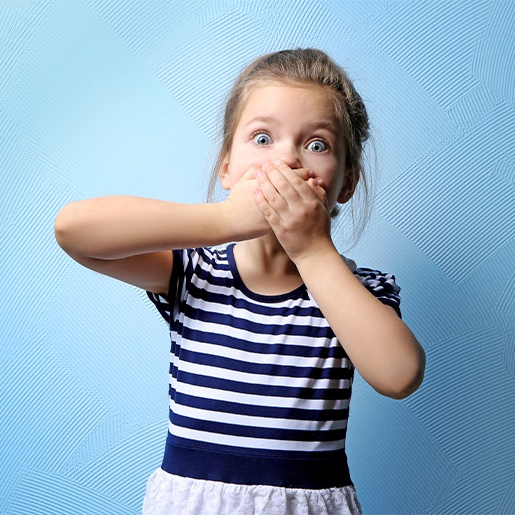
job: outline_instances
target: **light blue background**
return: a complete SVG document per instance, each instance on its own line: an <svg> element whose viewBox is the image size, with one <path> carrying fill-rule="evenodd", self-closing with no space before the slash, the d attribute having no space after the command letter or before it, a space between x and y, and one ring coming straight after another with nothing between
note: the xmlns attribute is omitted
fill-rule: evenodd
<svg viewBox="0 0 515 515"><path fill-rule="evenodd" d="M421 390L403 402L382 398L358 377L351 407L348 447L351 470L365 514L515 514L515 425L514 274L515 46L515 3L508 0L299 0L193 0L2 0L0 11L0 264L1 268L0 439L0 513L10 514L136 514L140 509L147 476L160 464L166 432L168 338L166 328L141 291L81 268L60 251L53 238L53 220L60 207L72 200L111 194L134 195L187 202L203 202L221 103L233 78L246 62L265 52L294 46L314 46L326 50L347 70L367 103L373 125L378 174L375 211L367 232L350 254L359 264L394 272L402 288L404 317L424 345L428 360L426 378ZM335 228L335 240L343 251L344 219Z"/></svg>

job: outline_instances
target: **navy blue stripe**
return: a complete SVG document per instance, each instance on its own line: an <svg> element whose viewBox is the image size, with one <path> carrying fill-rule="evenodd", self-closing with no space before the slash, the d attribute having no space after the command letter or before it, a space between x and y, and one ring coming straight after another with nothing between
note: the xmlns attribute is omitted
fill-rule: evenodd
<svg viewBox="0 0 515 515"><path fill-rule="evenodd" d="M267 335L277 335L286 334L296 336L303 336L311 338L326 338L330 339L334 337L334 333L328 324L319 327L310 323L312 317L306 319L303 325L302 315L293 312L293 316L297 317L295 325L289 324L287 320L281 324L265 324L253 321L247 315L246 319L229 314L222 314L197 308L187 305L185 308L185 316L191 319L203 322L210 322L220 324L226 327L231 327L240 329L244 329L250 332ZM324 320L319 310L319 314L316 318Z"/></svg>
<svg viewBox="0 0 515 515"><path fill-rule="evenodd" d="M275 364L267 364L253 363L220 356L216 356L208 354L195 352L183 349L180 353L180 357L181 361L210 366L254 374L258 374L277 377L277 376L288 377L316 379L351 379L352 371L345 367L338 367L333 365L326 368L290 366Z"/></svg>
<svg viewBox="0 0 515 515"><path fill-rule="evenodd" d="M190 296L196 299L222 305L228 305L254 313L270 316L300 316L324 319L319 307L307 304L306 305L282 306L275 306L271 304L262 305L251 302L245 298L238 298L234 296L233 284L228 283L220 285L228 288L228 292L213 292L205 289L194 284L190 285L189 291Z"/></svg>
<svg viewBox="0 0 515 515"><path fill-rule="evenodd" d="M178 404L194 408L220 412L258 417L298 420L329 421L339 421L348 419L348 408L344 409L330 409L314 410L295 408L287 408L253 405L249 405L238 403L192 396L178 392L170 386L169 391L170 397Z"/></svg>
<svg viewBox="0 0 515 515"><path fill-rule="evenodd" d="M171 412L170 419L174 425L193 430L202 431L217 434L236 436L269 440L277 440L299 442L331 442L345 439L346 433L346 428L322 431L318 430L285 429L239 425L205 420L199 420L184 416Z"/></svg>
<svg viewBox="0 0 515 515"><path fill-rule="evenodd" d="M185 277L184 272L182 257L182 251L176 250L172 250L173 258L172 270L169 284L168 299L171 305L169 309L177 303L177 296L181 294L181 291ZM171 319L171 325L173 322Z"/></svg>
<svg viewBox="0 0 515 515"><path fill-rule="evenodd" d="M344 487L352 484L348 468L346 455L344 450L323 453L317 452L288 452L260 450L259 455L251 450L244 453L233 447L195 442L169 435L161 468L171 474L197 479L249 485L266 485L290 488L319 489Z"/></svg>
<svg viewBox="0 0 515 515"><path fill-rule="evenodd" d="M227 252L227 257L234 279L235 287L243 293L249 298L256 301L270 304L292 299L299 300L309 300L309 295L306 286L303 284L294 290L283 294L273 295L264 295L256 293L247 288L247 287L241 279L236 264L234 256L234 244L232 244L227 246L226 250Z"/></svg>
<svg viewBox="0 0 515 515"><path fill-rule="evenodd" d="M217 276L212 274L212 269L205 270L198 266L195 270L196 281L204 281L210 285L221 287L230 288L233 286L233 281L231 276Z"/></svg>
<svg viewBox="0 0 515 515"><path fill-rule="evenodd" d="M158 311L165 321L170 325L170 305L166 303L161 302L157 294L148 291L146 291L148 297L156 307Z"/></svg>
<svg viewBox="0 0 515 515"><path fill-rule="evenodd" d="M244 309L250 312L270 316L278 315L281 316L302 313L303 308L298 306L291 308L283 306L274 306L272 301L267 304L250 303L247 299L235 297L230 291L225 293L213 292L198 287L193 283L189 285L188 292L193 298L207 302L223 305L230 305L240 309ZM305 310L306 316L316 316L323 318L318 309L308 306Z"/></svg>
<svg viewBox="0 0 515 515"><path fill-rule="evenodd" d="M202 343L208 343L259 354L292 356L307 357L314 357L322 359L332 358L341 359L346 358L347 356L342 346L338 343L331 347L319 347L313 346L313 342L306 340L306 345L280 344L271 344L245 340L223 334L214 334L191 329L186 327L182 327L183 334L183 338Z"/></svg>
<svg viewBox="0 0 515 515"><path fill-rule="evenodd" d="M344 399L348 397L350 393L347 388L325 388L291 387L275 385L265 385L245 383L226 379L207 377L179 370L172 365L171 375L182 383L219 390L270 397L285 397L303 399L311 399L334 400Z"/></svg>
<svg viewBox="0 0 515 515"><path fill-rule="evenodd" d="M390 306L395 309L396 312L400 319L401 317L402 319L402 314L399 305L398 301L395 300L390 297L382 296L383 295L376 297L384 304Z"/></svg>
<svg viewBox="0 0 515 515"><path fill-rule="evenodd" d="M191 256L196 253L199 257L197 267L211 267L216 270L225 271L230 271L230 265L228 260L226 251L222 249L213 249L209 250L201 247L202 248L197 248L188 252L188 259L191 260Z"/></svg>

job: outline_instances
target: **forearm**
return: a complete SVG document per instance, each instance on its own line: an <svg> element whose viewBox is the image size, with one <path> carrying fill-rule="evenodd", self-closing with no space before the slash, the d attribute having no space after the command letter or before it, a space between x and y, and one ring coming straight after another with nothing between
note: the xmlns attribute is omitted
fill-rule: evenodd
<svg viewBox="0 0 515 515"><path fill-rule="evenodd" d="M225 214L223 203L209 204L181 204L137 197L113 196L92 199L71 203L64 207L57 216L55 224L56 239L62 248L70 254L100 259L117 259L147 253L178 248L220 244L244 236Z"/></svg>
<svg viewBox="0 0 515 515"><path fill-rule="evenodd" d="M379 392L389 397L403 398L415 391L422 381L425 363L425 355L414 335L391 308L382 304L356 279L332 244L329 244L296 262L297 267L308 289L316 301L354 365L367 382Z"/></svg>

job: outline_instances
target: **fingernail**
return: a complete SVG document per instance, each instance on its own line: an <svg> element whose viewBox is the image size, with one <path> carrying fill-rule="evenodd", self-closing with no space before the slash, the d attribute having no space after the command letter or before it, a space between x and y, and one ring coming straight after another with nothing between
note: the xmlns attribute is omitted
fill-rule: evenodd
<svg viewBox="0 0 515 515"><path fill-rule="evenodd" d="M270 167L270 162L265 162L262 164L262 168L264 169L268 167L269 165Z"/></svg>
<svg viewBox="0 0 515 515"><path fill-rule="evenodd" d="M255 176L257 177L261 177L263 176L263 172L262 170L258 170L255 172Z"/></svg>
<svg viewBox="0 0 515 515"><path fill-rule="evenodd" d="M281 165L284 162L280 159L277 160L273 163L277 166Z"/></svg>

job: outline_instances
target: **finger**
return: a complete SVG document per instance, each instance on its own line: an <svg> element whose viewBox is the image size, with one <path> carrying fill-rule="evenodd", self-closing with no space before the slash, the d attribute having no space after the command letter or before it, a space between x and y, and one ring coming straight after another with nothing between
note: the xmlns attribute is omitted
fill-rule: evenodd
<svg viewBox="0 0 515 515"><path fill-rule="evenodd" d="M315 173L311 169L305 168L296 168L298 169L293 169L291 170L301 178L306 181L310 178L314 178L315 177Z"/></svg>
<svg viewBox="0 0 515 515"><path fill-rule="evenodd" d="M291 170L297 175L301 178L306 181L310 178L316 177L314 171L308 168L290 168L285 162L281 160L277 160L277 162L280 166L284 165L285 169ZM263 170L269 169L272 163L266 162L261 166Z"/></svg>
<svg viewBox="0 0 515 515"><path fill-rule="evenodd" d="M271 185L277 192L280 197L284 200L286 204L291 204L298 201L300 199L299 188L307 188L305 181L309 178L310 174L309 170L305 171L302 170L298 173L292 169L283 161L277 161L273 164L265 163L264 168ZM267 192L268 191L264 191L266 196Z"/></svg>
<svg viewBox="0 0 515 515"><path fill-rule="evenodd" d="M325 185L322 179L316 178L312 178L307 181L308 185L311 189L317 196L318 198L323 204L326 208L328 207L327 196L326 192Z"/></svg>
<svg viewBox="0 0 515 515"><path fill-rule="evenodd" d="M256 178L262 194L271 208L278 212L286 210L288 206L287 200L284 196L285 190L288 186L288 182L283 176L282 183L278 185L273 183L268 172L268 170L272 171L269 165L266 170L260 170L256 172Z"/></svg>
<svg viewBox="0 0 515 515"><path fill-rule="evenodd" d="M306 181L316 176L312 170L306 169L292 170L283 160L277 160L272 166L267 169L271 180L280 192L283 187L286 194L289 195L289 199L293 200L295 196L299 196L302 198L310 197L311 193L306 185ZM284 178L287 182L285 183Z"/></svg>
<svg viewBox="0 0 515 515"><path fill-rule="evenodd" d="M282 220L275 210L269 203L263 192L261 188L257 188L253 190L253 196L255 201L258 208L262 213L265 219L267 220L272 228Z"/></svg>
<svg viewBox="0 0 515 515"><path fill-rule="evenodd" d="M256 171L264 169L269 166L269 163L266 163L261 166L257 165L253 165L249 167L249 168L242 176L239 180L243 180L254 179ZM292 169L298 176L307 181L310 178L315 176L314 172L311 169L305 168Z"/></svg>

